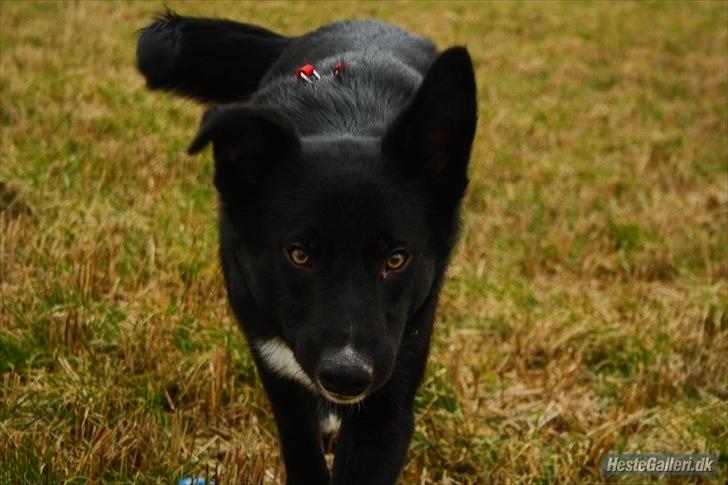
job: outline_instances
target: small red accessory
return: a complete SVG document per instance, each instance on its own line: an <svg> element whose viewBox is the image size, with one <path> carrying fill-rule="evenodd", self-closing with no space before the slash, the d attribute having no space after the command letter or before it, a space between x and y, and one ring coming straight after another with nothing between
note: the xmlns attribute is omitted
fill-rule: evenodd
<svg viewBox="0 0 728 485"><path fill-rule="evenodd" d="M303 80L309 83L312 83L311 77L313 76L317 79L321 79L320 75L318 74L313 65L309 64L305 64L296 70L296 77L299 81Z"/></svg>
<svg viewBox="0 0 728 485"><path fill-rule="evenodd" d="M339 77L340 73L345 70L347 66L345 62L344 61L340 61L336 63L332 69L332 72L334 76Z"/></svg>

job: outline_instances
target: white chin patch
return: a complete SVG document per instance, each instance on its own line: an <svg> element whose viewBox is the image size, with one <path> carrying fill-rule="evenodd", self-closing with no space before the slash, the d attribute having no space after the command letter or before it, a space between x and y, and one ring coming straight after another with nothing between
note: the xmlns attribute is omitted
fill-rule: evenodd
<svg viewBox="0 0 728 485"><path fill-rule="evenodd" d="M283 377L286 377L302 384L317 393L317 388L305 373L296 359L293 352L282 339L276 337L266 341L259 341L255 345L262 359L270 370Z"/></svg>
<svg viewBox="0 0 728 485"><path fill-rule="evenodd" d="M320 429L323 434L335 434L339 431L341 424L341 420L337 415L333 414L329 414L322 417L320 421Z"/></svg>

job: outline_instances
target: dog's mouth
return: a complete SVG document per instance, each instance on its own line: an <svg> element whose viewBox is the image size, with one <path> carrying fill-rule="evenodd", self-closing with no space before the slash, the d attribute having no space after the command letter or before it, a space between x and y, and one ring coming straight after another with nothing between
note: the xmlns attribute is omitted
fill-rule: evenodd
<svg viewBox="0 0 728 485"><path fill-rule="evenodd" d="M366 391L356 396L351 396L343 395L335 393L328 391L321 386L318 386L323 396L328 400L334 403L344 405L350 405L355 404L363 400L367 395Z"/></svg>

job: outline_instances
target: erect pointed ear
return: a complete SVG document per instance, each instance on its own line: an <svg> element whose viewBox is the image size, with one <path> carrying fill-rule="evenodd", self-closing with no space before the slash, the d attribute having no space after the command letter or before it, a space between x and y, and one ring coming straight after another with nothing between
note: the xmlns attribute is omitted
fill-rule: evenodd
<svg viewBox="0 0 728 485"><path fill-rule="evenodd" d="M467 167L476 125L477 107L475 77L470 57L465 47L453 47L443 52L432 64L412 101L390 126L383 139L382 150L385 155L404 165L404 169L413 176L428 178L440 196L455 202L460 200L467 185Z"/></svg>
<svg viewBox="0 0 728 485"><path fill-rule="evenodd" d="M191 154L197 153L209 143L213 144L215 164L215 185L226 203L241 199L256 183L260 181L273 166L286 158L296 157L300 151L300 142L294 126L284 116L273 110L253 108L237 105L222 107L214 107L207 111L203 117L198 133L187 150Z"/></svg>

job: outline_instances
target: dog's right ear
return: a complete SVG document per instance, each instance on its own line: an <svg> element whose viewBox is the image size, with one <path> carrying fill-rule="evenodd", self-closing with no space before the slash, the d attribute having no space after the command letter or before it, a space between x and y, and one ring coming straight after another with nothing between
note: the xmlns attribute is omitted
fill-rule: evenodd
<svg viewBox="0 0 728 485"><path fill-rule="evenodd" d="M283 159L297 156L300 152L300 141L295 129L291 122L276 111L232 105L224 107L214 107L207 111L203 117L198 133L188 149L188 153L193 154L199 152L209 143L213 144L215 164L215 186L226 201L239 200L241 196L262 179L270 168Z"/></svg>

